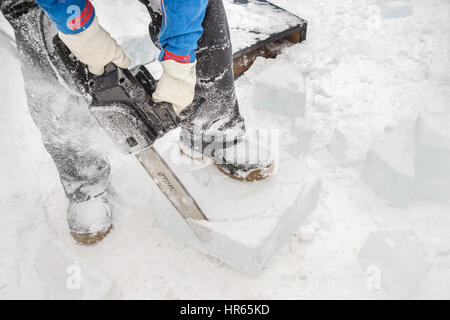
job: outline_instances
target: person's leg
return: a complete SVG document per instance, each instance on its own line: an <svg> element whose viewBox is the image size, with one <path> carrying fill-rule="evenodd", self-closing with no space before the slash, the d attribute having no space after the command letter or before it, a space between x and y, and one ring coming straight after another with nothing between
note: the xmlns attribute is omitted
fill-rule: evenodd
<svg viewBox="0 0 450 320"><path fill-rule="evenodd" d="M197 79L196 92L194 102L183 113L187 116L183 120L183 138L193 134L197 140L200 133L204 142L209 143L219 138L218 136L227 134L228 138L233 139L243 135L245 130L244 121L240 114L235 92L232 55L232 48L227 18L222 0L209 0L205 17L202 25L204 30L203 34L198 43L197 60ZM232 135L227 129L234 129Z"/></svg>
<svg viewBox="0 0 450 320"><path fill-rule="evenodd" d="M149 26L149 32L151 39L156 46L160 49L159 38L159 33L161 29L162 25L162 15L161 0L137 0L146 6L151 19Z"/></svg>
<svg viewBox="0 0 450 320"><path fill-rule="evenodd" d="M222 0L209 0L203 24L203 34L198 43L197 58L197 81L193 103L181 113L182 122L181 139L180 147L183 153L193 158L207 157L212 159L219 169L226 174L236 179L250 181L262 179L273 172L273 161L269 152L256 141L242 138L245 133L245 127L244 120L240 114L234 86L234 80L231 39L226 13ZM150 35L155 43L161 26L162 17L160 0L138 0L147 6L152 20L150 27ZM249 149L258 154L247 154Z"/></svg>
<svg viewBox="0 0 450 320"><path fill-rule="evenodd" d="M182 132L181 137L184 143L193 147L205 149L211 142L221 140L222 136L226 136L228 140L237 138L243 135L245 131L244 121L239 112L239 108L235 93L231 42L229 29L226 14L221 0L209 0L204 20L202 25L204 30L203 34L198 43L198 49L196 53L197 61L197 81L194 102L182 112ZM150 27L150 35L154 42L158 37L162 19L160 3L158 0L138 0L147 6L152 20ZM204 143L199 143L199 139Z"/></svg>
<svg viewBox="0 0 450 320"><path fill-rule="evenodd" d="M70 202L68 221L72 233L77 240L88 243L103 238L111 227L110 211L105 199L109 185L110 166L106 158L100 153L89 148L89 138L92 132L97 125L88 111L87 105L75 95L68 93L70 89L60 84L57 68L50 62L49 53L47 49L48 41L57 33L52 24L40 8L31 0L0 0L0 8L4 16L14 28L18 53L20 59L30 113L34 122L41 132L43 144L55 163L65 192ZM85 214L96 215L96 212L81 212L80 206L94 211L98 210L103 211L94 219L83 219ZM92 235L96 239L88 239Z"/></svg>

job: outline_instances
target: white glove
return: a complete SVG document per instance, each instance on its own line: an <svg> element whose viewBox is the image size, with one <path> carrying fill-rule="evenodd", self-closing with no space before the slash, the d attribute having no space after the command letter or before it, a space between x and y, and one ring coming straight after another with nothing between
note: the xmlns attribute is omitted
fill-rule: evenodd
<svg viewBox="0 0 450 320"><path fill-rule="evenodd" d="M196 80L196 62L187 64L175 62L173 59L160 62L163 68L163 73L157 85L157 87L153 95L153 100L156 102L168 102L172 104L175 111L178 115L188 106L192 103L194 96Z"/></svg>
<svg viewBox="0 0 450 320"><path fill-rule="evenodd" d="M121 68L128 68L132 64L130 60L109 33L99 25L97 17L96 16L91 25L85 30L76 34L66 34L59 32L58 34L60 38L77 58L82 62L88 65L90 72L94 74L99 75L104 73L104 67L111 62Z"/></svg>

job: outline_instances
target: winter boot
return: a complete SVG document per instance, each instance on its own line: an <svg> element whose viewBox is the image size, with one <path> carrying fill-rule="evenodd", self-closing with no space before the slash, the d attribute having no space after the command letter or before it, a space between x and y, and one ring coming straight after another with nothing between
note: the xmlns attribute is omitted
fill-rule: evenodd
<svg viewBox="0 0 450 320"><path fill-rule="evenodd" d="M251 182L264 179L274 173L274 160L270 152L263 142L263 139L259 139L259 134L253 135L247 134L241 137L228 140L222 135L213 136L208 138L209 142L205 142L205 136L196 139L193 134L189 134L186 130L182 130L180 138L179 146L181 154L198 161L202 161L209 158L221 172L236 180Z"/></svg>
<svg viewBox="0 0 450 320"><path fill-rule="evenodd" d="M67 218L71 234L77 243L86 245L90 245L102 240L109 233L112 228L112 219L111 208L107 200L107 191L104 194L88 200L79 202L74 201L70 201Z"/></svg>
<svg viewBox="0 0 450 320"><path fill-rule="evenodd" d="M250 140L243 137L237 143L225 148L220 148L216 150L213 156L213 160L216 167L222 172L235 180L251 182L255 181L262 180L274 173L274 161L270 152L257 141Z"/></svg>

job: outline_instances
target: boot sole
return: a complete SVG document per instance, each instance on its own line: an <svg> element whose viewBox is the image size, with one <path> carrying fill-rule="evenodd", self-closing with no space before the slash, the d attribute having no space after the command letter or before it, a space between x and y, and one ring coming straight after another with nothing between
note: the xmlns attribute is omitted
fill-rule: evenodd
<svg viewBox="0 0 450 320"><path fill-rule="evenodd" d="M246 182L250 182L259 181L263 180L273 173L274 169L274 164L272 164L263 169L259 169L252 171L250 171L248 175L246 177L242 177L231 173L225 170L219 165L217 163L213 162L217 169L224 174L233 179L237 181ZM180 148L179 147L180 154L189 158L193 160L201 162L204 161L204 157L202 157L196 158L192 157L186 153Z"/></svg>
<svg viewBox="0 0 450 320"><path fill-rule="evenodd" d="M105 238L110 232L112 228L112 226L111 226L105 231L94 234L90 234L86 233L82 234L71 232L71 234L74 239L78 244L85 245L92 245L97 243Z"/></svg>
<svg viewBox="0 0 450 320"><path fill-rule="evenodd" d="M192 156L184 152L182 148L180 146L179 149L180 154L188 158L199 162L203 162L205 160L203 156L196 157L192 157Z"/></svg>
<svg viewBox="0 0 450 320"><path fill-rule="evenodd" d="M263 169L259 169L252 171L251 171L244 177L238 176L229 172L225 170L220 166L218 164L214 163L214 164L219 171L231 178L238 181L245 182L249 182L260 181L265 179L273 173L274 169L274 165L272 164L269 166Z"/></svg>

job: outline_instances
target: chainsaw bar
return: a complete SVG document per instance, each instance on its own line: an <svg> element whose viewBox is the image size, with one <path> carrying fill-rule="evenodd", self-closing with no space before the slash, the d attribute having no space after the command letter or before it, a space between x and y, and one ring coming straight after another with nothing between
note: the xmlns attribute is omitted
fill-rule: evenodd
<svg viewBox="0 0 450 320"><path fill-rule="evenodd" d="M208 220L204 214L193 198L186 189L167 164L161 157L154 147L149 147L137 154L136 157L155 182L172 204L185 219L204 220Z"/></svg>

